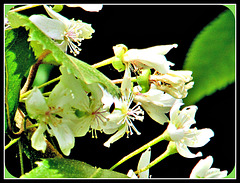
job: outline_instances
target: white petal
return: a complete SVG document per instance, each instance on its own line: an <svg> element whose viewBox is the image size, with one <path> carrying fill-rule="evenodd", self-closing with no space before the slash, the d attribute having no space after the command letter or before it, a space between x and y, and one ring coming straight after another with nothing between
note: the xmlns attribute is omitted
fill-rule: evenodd
<svg viewBox="0 0 240 183"><path fill-rule="evenodd" d="M144 49L141 50L147 53L155 54L164 55L168 53L172 48L177 48L178 46L177 44L174 44L170 45L165 45L155 46Z"/></svg>
<svg viewBox="0 0 240 183"><path fill-rule="evenodd" d="M196 154L191 153L185 144L178 142L176 142L176 145L178 153L184 157L189 158L194 158L202 156L202 154L203 153L199 152Z"/></svg>
<svg viewBox="0 0 240 183"><path fill-rule="evenodd" d="M184 142L187 146L192 147L201 147L208 143L210 140L210 138L214 136L214 132L210 129L199 129L201 130L197 130L192 138L188 138L184 140L186 141Z"/></svg>
<svg viewBox="0 0 240 183"><path fill-rule="evenodd" d="M173 124L175 124L175 120L176 122L178 120L178 116L180 112L179 109L179 108L184 104L178 100L176 100L176 101L172 107L170 111L170 119Z"/></svg>
<svg viewBox="0 0 240 183"><path fill-rule="evenodd" d="M227 176L228 171L227 170L223 171L219 171L221 170L217 168L211 168L207 173L205 177L206 178L223 178Z"/></svg>
<svg viewBox="0 0 240 183"><path fill-rule="evenodd" d="M121 86L121 91L123 96L127 98L125 99L128 100L130 98L131 88L132 87L131 82L131 77L130 64L128 63L126 63L125 71L123 79Z"/></svg>
<svg viewBox="0 0 240 183"><path fill-rule="evenodd" d="M165 122L169 121L168 117L165 115L166 109L167 108L157 106L153 104L149 103L145 104L140 105L143 107L143 108L148 114L152 119L159 123L163 125Z"/></svg>
<svg viewBox="0 0 240 183"><path fill-rule="evenodd" d="M122 137L123 137L126 131L128 126L127 126L126 122L118 132L117 132L107 140L104 144L104 146L109 147L110 147L110 143L111 144L118 140Z"/></svg>
<svg viewBox="0 0 240 183"><path fill-rule="evenodd" d="M62 82L65 87L70 89L72 91L72 95L73 99L71 102L71 105L76 108L77 108L81 111L86 111L89 109L90 103L89 99L86 92L85 93L85 88L84 84L81 80L74 78L76 77L72 74L69 74L66 67L61 66L60 69L60 70L62 74L60 81L61 82Z"/></svg>
<svg viewBox="0 0 240 183"><path fill-rule="evenodd" d="M148 164L149 166L151 155L151 149L150 147L144 152L143 152L140 158L137 168L137 170L139 170L147 166ZM143 172L139 173L139 177L142 178L149 178L149 169Z"/></svg>
<svg viewBox="0 0 240 183"><path fill-rule="evenodd" d="M48 5L43 5L48 14L51 18L56 19L62 22L65 26L66 27L68 28L69 27L71 23L70 20L58 13L53 10L51 10L53 9L47 6Z"/></svg>
<svg viewBox="0 0 240 183"><path fill-rule="evenodd" d="M73 129L72 127L72 130L74 134L75 137L80 137L85 136L88 131L89 131L90 125L92 121L91 122L91 117L89 116L84 116L78 119L80 120L77 122L76 123L74 127Z"/></svg>
<svg viewBox="0 0 240 183"><path fill-rule="evenodd" d="M175 125L171 123L169 123L167 130L170 137L172 141L180 141L184 136L184 130L182 129L177 129Z"/></svg>
<svg viewBox="0 0 240 183"><path fill-rule="evenodd" d="M59 20L51 19L47 17L40 15L33 15L28 18L41 30L41 31L49 37L56 40L63 40L64 38L64 32L66 28L64 24L60 21Z"/></svg>
<svg viewBox="0 0 240 183"><path fill-rule="evenodd" d="M47 143L45 142L45 138L43 133L46 131L46 125L44 123L40 123L38 127L34 133L33 134L31 138L31 143L33 148L39 151L39 150L43 151L44 154L47 146Z"/></svg>
<svg viewBox="0 0 240 183"><path fill-rule="evenodd" d="M27 98L25 102L27 111L29 116L32 118L36 119L39 115L45 115L45 112L49 109L47 104L40 90L36 87L34 87L32 91Z"/></svg>
<svg viewBox="0 0 240 183"><path fill-rule="evenodd" d="M178 122L179 121L178 127L185 128L190 128L191 125L196 123L194 117L195 119L195 114L197 110L197 106L189 106L184 108L183 108L180 113L178 117L179 118Z"/></svg>
<svg viewBox="0 0 240 183"><path fill-rule="evenodd" d="M205 177L205 176L207 172L210 168L212 166L213 160L212 156L208 156L207 158L203 159L200 160L195 166L192 171L190 175L190 178L194 178Z"/></svg>
<svg viewBox="0 0 240 183"><path fill-rule="evenodd" d="M51 123L49 123L50 126L54 135L56 138L59 144L60 148L64 155L68 156L69 155L72 148L74 147L75 141L73 133L68 127L66 123L68 122L62 122L56 126Z"/></svg>
<svg viewBox="0 0 240 183"><path fill-rule="evenodd" d="M132 169L130 169L127 174L127 176L134 179L139 178L137 176Z"/></svg>
<svg viewBox="0 0 240 183"><path fill-rule="evenodd" d="M79 7L85 10L85 11L94 12L98 12L102 9L103 5L101 4L65 4L69 7Z"/></svg>

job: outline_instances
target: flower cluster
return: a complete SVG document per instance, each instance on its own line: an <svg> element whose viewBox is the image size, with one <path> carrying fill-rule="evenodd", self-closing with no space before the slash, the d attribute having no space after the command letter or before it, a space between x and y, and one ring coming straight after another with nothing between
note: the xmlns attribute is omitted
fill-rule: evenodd
<svg viewBox="0 0 240 183"><path fill-rule="evenodd" d="M168 137L165 139L174 143L178 153L184 157L191 158L202 156L201 151L194 155L187 147L201 147L208 143L210 138L214 136L214 132L210 129L205 129L189 128L196 123L195 114L197 110L197 106L188 106L180 110L180 108L183 104L182 99L188 96L188 90L192 88L194 84L191 71L176 71L169 68L175 64L166 59L165 55L174 48L177 48L178 44L155 46L144 49L128 49L123 43L112 47L115 55L112 64L119 72L124 71L124 75L120 87L121 97L112 96L100 83L87 84L72 73L69 73L66 67L62 66L59 68L62 74L59 82L54 88L48 97L44 97L38 88L34 88L31 93L26 99L26 108L30 117L38 122L39 126L31 138L33 148L44 152L46 149L46 145L44 133L46 131L53 136L55 136L63 153L68 156L75 143L75 137L80 137L85 136L88 131L92 132L92 136L97 138L97 130L111 136L103 145L107 147L127 134L127 138L135 132L138 136L141 134L134 125L135 121L143 122L145 112L155 121L160 124L168 123L167 131ZM41 15L32 15L29 19L41 30L48 36L52 38L61 49L66 52L68 46L71 52L75 56L80 53L80 45L82 40L89 39L94 31L90 25L81 21L69 20L53 10L45 4L44 7L51 18ZM206 169L200 170L197 168L192 171L191 177L211 177L212 175ZM150 149L145 152L147 159L147 164L149 164L150 158ZM147 75L142 83L138 79L146 73ZM146 172L139 177L148 177L148 172ZM222 176L226 174L218 172L215 176ZM136 74L136 79L132 78L132 74ZM138 169L142 169L143 165L139 165ZM211 165L209 158L206 161Z"/></svg>

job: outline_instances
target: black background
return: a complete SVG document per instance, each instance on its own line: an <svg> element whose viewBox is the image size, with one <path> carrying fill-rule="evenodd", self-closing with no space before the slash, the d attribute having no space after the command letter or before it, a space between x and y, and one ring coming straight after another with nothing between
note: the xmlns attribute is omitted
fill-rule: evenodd
<svg viewBox="0 0 240 183"><path fill-rule="evenodd" d="M112 46L122 43L126 45L129 49L134 48L146 48L150 46L178 43L178 48L171 50L165 57L176 65L170 69L176 70L182 69L183 63L188 50L194 38L202 29L205 26L227 8L221 5L167 5L157 4L155 5L104 5L103 9L99 12L88 12L78 8L70 8L64 7L61 14L70 19L75 18L91 24L95 31L92 39L83 41L81 46L82 50L78 58L90 64L93 64L113 56ZM215 135L208 144L200 148L191 148L192 152L196 153L200 150L203 154L203 158L212 155L214 159L213 167L219 168L231 172L235 164L235 85L231 84L223 90L217 92L210 96L206 97L196 104L198 106L198 110L196 114L197 128L211 128L215 133ZM98 139L93 139L90 132L84 137L75 138L76 142L68 158L83 161L94 166L108 169L123 157L161 134L166 128L168 124L160 125L149 118L146 113L144 122L134 121L136 128L143 134L139 136L135 134L127 138L125 136L107 148L102 145L110 136L98 133ZM150 169L150 175L154 178L188 178L192 169L201 158L189 159L182 157L178 153L165 159L161 162ZM11 173L17 176L20 171L16 166L18 159L14 150L9 149L6 155L6 165ZM127 173L129 169L136 170L137 165L140 155L137 155L115 169L115 170L123 173ZM109 65L99 69L107 76L112 79L117 79L122 78L123 74L116 71ZM152 161L164 152L168 143L164 141L152 147ZM43 7L33 9L37 13L45 13ZM60 73L56 67L51 74L53 78ZM17 160L14 166L8 163L9 158ZM30 15L33 10L24 12Z"/></svg>

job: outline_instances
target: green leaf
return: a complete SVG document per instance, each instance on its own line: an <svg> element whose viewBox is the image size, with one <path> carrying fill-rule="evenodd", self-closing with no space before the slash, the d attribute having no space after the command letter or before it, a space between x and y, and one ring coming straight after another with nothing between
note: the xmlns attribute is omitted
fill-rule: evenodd
<svg viewBox="0 0 240 183"><path fill-rule="evenodd" d="M231 173L224 178L236 178L235 165Z"/></svg>
<svg viewBox="0 0 240 183"><path fill-rule="evenodd" d="M189 92L188 97L184 101L186 105L194 104L200 100L205 96L211 95L217 90L224 89L228 85L235 81L235 20L233 15L230 10L226 10L226 11L220 14L219 16L203 29L195 39L192 44L187 55L183 68L185 70L189 70L193 71L193 79L195 83L193 88Z"/></svg>
<svg viewBox="0 0 240 183"><path fill-rule="evenodd" d="M57 65L62 65L66 66L71 73L75 74L75 76L83 80L86 84L96 83L100 83L106 88L108 92L115 96L120 96L120 92L119 88L110 81L106 76L96 69L92 67L88 64L72 56L68 55L61 50L55 43L52 39L47 36L32 23L28 18L29 17L13 12L8 12L8 18L12 26L17 27L25 25L26 29L30 29L29 37L28 41L30 41L34 51L37 56L41 55L44 50L50 50L53 52L47 56L43 61L49 63Z"/></svg>
<svg viewBox="0 0 240 183"><path fill-rule="evenodd" d="M4 5L4 8L5 12L4 13L6 18L6 15L11 9L12 8L17 5Z"/></svg>
<svg viewBox="0 0 240 183"><path fill-rule="evenodd" d="M29 46L29 42L27 42L28 35L27 31L23 28L18 28L20 29L16 29L6 30L5 33L5 76L6 82L5 80L6 110L7 110L6 114L10 114L9 115L11 122L13 121L17 107L18 107L19 96L19 92L21 88L21 82L23 78L25 73L28 71L32 64L36 62L34 55L30 47ZM5 129L7 125L7 121L5 121Z"/></svg>
<svg viewBox="0 0 240 183"><path fill-rule="evenodd" d="M53 158L49 158L37 163L38 167L34 169L19 178L129 178L127 175L105 169L97 168L90 165L84 162L79 161L75 160L67 159Z"/></svg>
<svg viewBox="0 0 240 183"><path fill-rule="evenodd" d="M5 166L5 178L18 178L16 177L15 177L9 173L9 172Z"/></svg>

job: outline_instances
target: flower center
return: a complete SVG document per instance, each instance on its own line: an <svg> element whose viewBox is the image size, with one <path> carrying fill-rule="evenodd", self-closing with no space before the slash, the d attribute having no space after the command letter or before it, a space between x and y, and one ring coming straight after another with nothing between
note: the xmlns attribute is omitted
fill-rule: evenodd
<svg viewBox="0 0 240 183"><path fill-rule="evenodd" d="M49 110L45 112L46 120L46 121L51 122L52 122L52 123L55 127L62 122L62 117L56 113L62 112L64 110L60 107L56 108L53 106L54 107L49 107Z"/></svg>
<svg viewBox="0 0 240 183"><path fill-rule="evenodd" d="M70 48L70 53L73 53L74 55L75 56L79 54L81 50L78 46L82 45L81 44L81 41L85 39L81 36L82 34L82 30L81 30L84 26L84 24L80 25L79 23L74 21L75 20L71 20L71 25L67 32L65 34L65 38L67 39L69 48ZM73 42L76 42L77 44L76 46Z"/></svg>

